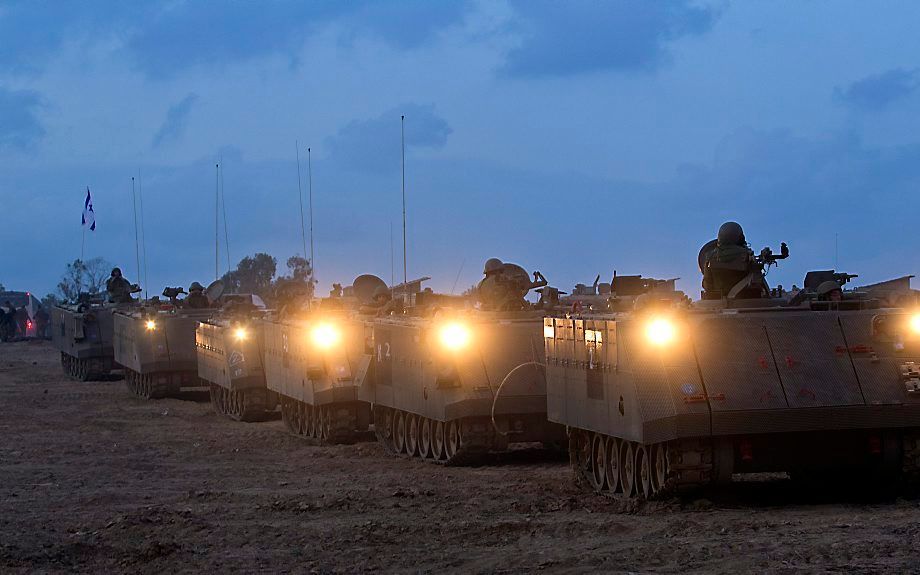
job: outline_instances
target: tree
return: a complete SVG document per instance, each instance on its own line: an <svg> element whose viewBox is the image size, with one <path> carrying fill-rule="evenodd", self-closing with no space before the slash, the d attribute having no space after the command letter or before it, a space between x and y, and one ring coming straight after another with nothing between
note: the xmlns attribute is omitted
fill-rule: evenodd
<svg viewBox="0 0 920 575"><path fill-rule="evenodd" d="M80 293L87 293L92 295L100 293L104 288L106 279L110 276L112 265L101 257L97 257L85 261L77 259L67 264L65 272L57 286L58 293L64 301L76 301Z"/></svg>
<svg viewBox="0 0 920 575"><path fill-rule="evenodd" d="M272 281L275 275L277 267L277 262L275 258L265 253L257 253L252 256L246 256L238 264L236 269L228 272L221 278L224 283L226 293L255 293L264 299L272 294Z"/></svg>
<svg viewBox="0 0 920 575"><path fill-rule="evenodd" d="M304 295L307 297L312 297L314 292L315 281L311 264L309 260L303 257L295 255L288 258L286 265L289 271L288 275L278 277L274 282L274 290L276 297L285 292L289 295L293 294Z"/></svg>
<svg viewBox="0 0 920 575"><path fill-rule="evenodd" d="M57 305L62 302L56 294L50 293L44 296L41 300L42 307L49 309Z"/></svg>

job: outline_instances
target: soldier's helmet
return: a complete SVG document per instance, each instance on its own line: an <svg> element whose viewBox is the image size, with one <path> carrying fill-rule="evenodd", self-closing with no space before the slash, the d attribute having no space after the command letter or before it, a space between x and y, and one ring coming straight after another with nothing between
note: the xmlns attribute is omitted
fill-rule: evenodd
<svg viewBox="0 0 920 575"><path fill-rule="evenodd" d="M391 296L390 290L385 286L381 286L376 287L373 293L372 299L376 300L383 297L389 300Z"/></svg>
<svg viewBox="0 0 920 575"><path fill-rule="evenodd" d="M204 291L204 287L198 282L196 281L191 283L189 287L189 292L202 291Z"/></svg>
<svg viewBox="0 0 920 575"><path fill-rule="evenodd" d="M117 272L117 276L122 276L122 272L119 267L114 267L111 272L111 277L115 277Z"/></svg>
<svg viewBox="0 0 920 575"><path fill-rule="evenodd" d="M496 258L490 258L485 262L484 269L483 273L487 275L491 273L502 271L504 264L500 259Z"/></svg>
<svg viewBox="0 0 920 575"><path fill-rule="evenodd" d="M742 227L736 222L730 221L723 224L719 229L717 238L719 245L741 245L745 243L745 239Z"/></svg>
<svg viewBox="0 0 920 575"><path fill-rule="evenodd" d="M833 280L829 280L821 283L817 288L816 292L819 297L826 296L835 291L843 291L839 283Z"/></svg>

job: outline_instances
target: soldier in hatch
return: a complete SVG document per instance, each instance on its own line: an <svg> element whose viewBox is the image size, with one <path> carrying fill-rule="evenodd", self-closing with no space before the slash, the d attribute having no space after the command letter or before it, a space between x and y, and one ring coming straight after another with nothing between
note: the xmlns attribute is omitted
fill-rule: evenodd
<svg viewBox="0 0 920 575"><path fill-rule="evenodd" d="M482 309L494 311L516 311L525 309L528 305L524 297L531 289L545 287L547 282L540 272L534 272L532 282L524 269L514 264L504 263L496 258L490 258L484 265L484 278L477 287L477 295Z"/></svg>
<svg viewBox="0 0 920 575"><path fill-rule="evenodd" d="M819 301L838 302L843 301L843 292L839 283L833 280L829 280L821 283L816 290L816 293Z"/></svg>
<svg viewBox="0 0 920 575"><path fill-rule="evenodd" d="M359 310L362 314L374 315L381 317L402 313L403 307L401 302L393 299L391 291L386 286L381 285L374 290L371 302L362 306Z"/></svg>
<svg viewBox="0 0 920 575"><path fill-rule="evenodd" d="M741 225L735 222L726 222L719 229L716 247L706 257L704 268L703 287L706 292L729 298L760 298L763 294L764 279L762 270L757 264L754 253L748 246Z"/></svg>
<svg viewBox="0 0 920 575"><path fill-rule="evenodd" d="M115 267L112 271L110 277L106 281L106 289L108 297L108 301L114 303L128 303L134 300L130 295L141 290L136 284L132 284L122 276L121 268Z"/></svg>
<svg viewBox="0 0 920 575"><path fill-rule="evenodd" d="M210 307L210 302L208 298L204 293L204 287L197 281L191 284L189 288L189 295L185 298L184 303L185 307L193 309L202 309Z"/></svg>

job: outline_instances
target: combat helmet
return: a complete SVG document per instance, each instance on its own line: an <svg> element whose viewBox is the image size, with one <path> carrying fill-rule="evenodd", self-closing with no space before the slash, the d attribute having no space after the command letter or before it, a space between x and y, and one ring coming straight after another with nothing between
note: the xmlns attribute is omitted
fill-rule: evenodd
<svg viewBox="0 0 920 575"><path fill-rule="evenodd" d="M201 291L202 292L204 291L204 287L198 282L196 281L191 283L189 287L189 292Z"/></svg>
<svg viewBox="0 0 920 575"><path fill-rule="evenodd" d="M383 285L376 287L373 293L372 298L374 301L381 297L386 297L388 300L392 298L389 288Z"/></svg>
<svg viewBox="0 0 920 575"><path fill-rule="evenodd" d="M719 245L743 245L745 242L745 237L741 225L733 221L729 221L720 226L717 237Z"/></svg>
<svg viewBox="0 0 920 575"><path fill-rule="evenodd" d="M819 297L826 296L835 291L843 291L839 283L832 280L828 280L823 282L817 287L816 292Z"/></svg>
<svg viewBox="0 0 920 575"><path fill-rule="evenodd" d="M503 268L504 264L500 259L496 258L490 258L485 262L484 269L483 273L487 275L491 273L500 272Z"/></svg>

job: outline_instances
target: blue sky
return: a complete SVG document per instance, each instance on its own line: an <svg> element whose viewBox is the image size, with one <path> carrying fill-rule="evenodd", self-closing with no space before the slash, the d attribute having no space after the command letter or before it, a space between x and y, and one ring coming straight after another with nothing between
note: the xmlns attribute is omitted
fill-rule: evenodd
<svg viewBox="0 0 920 575"><path fill-rule="evenodd" d="M483 260L494 256L540 270L559 288L617 272L682 278L681 288L698 295L697 251L727 218L741 221L755 249L788 241L793 256L770 274L773 283L799 283L807 270L833 267L837 248L839 267L868 282L920 271L920 240L913 226L920 183L920 5L912 2L707 2L377 1L171 2L0 2L0 193L9 224L0 228L0 283L41 293L52 290L66 263L80 255L79 219L86 185L93 190L99 229L87 237L87 257L101 255L135 277L131 176L143 177L150 290L213 278L214 164L222 156L232 258L265 250L282 260L302 250L294 141L300 141L306 191L306 147L312 148L317 273L322 289L369 271L390 279L390 227L397 237L396 270L401 270L399 116L406 115L409 275L429 275L436 290L462 289L477 281Z"/></svg>

